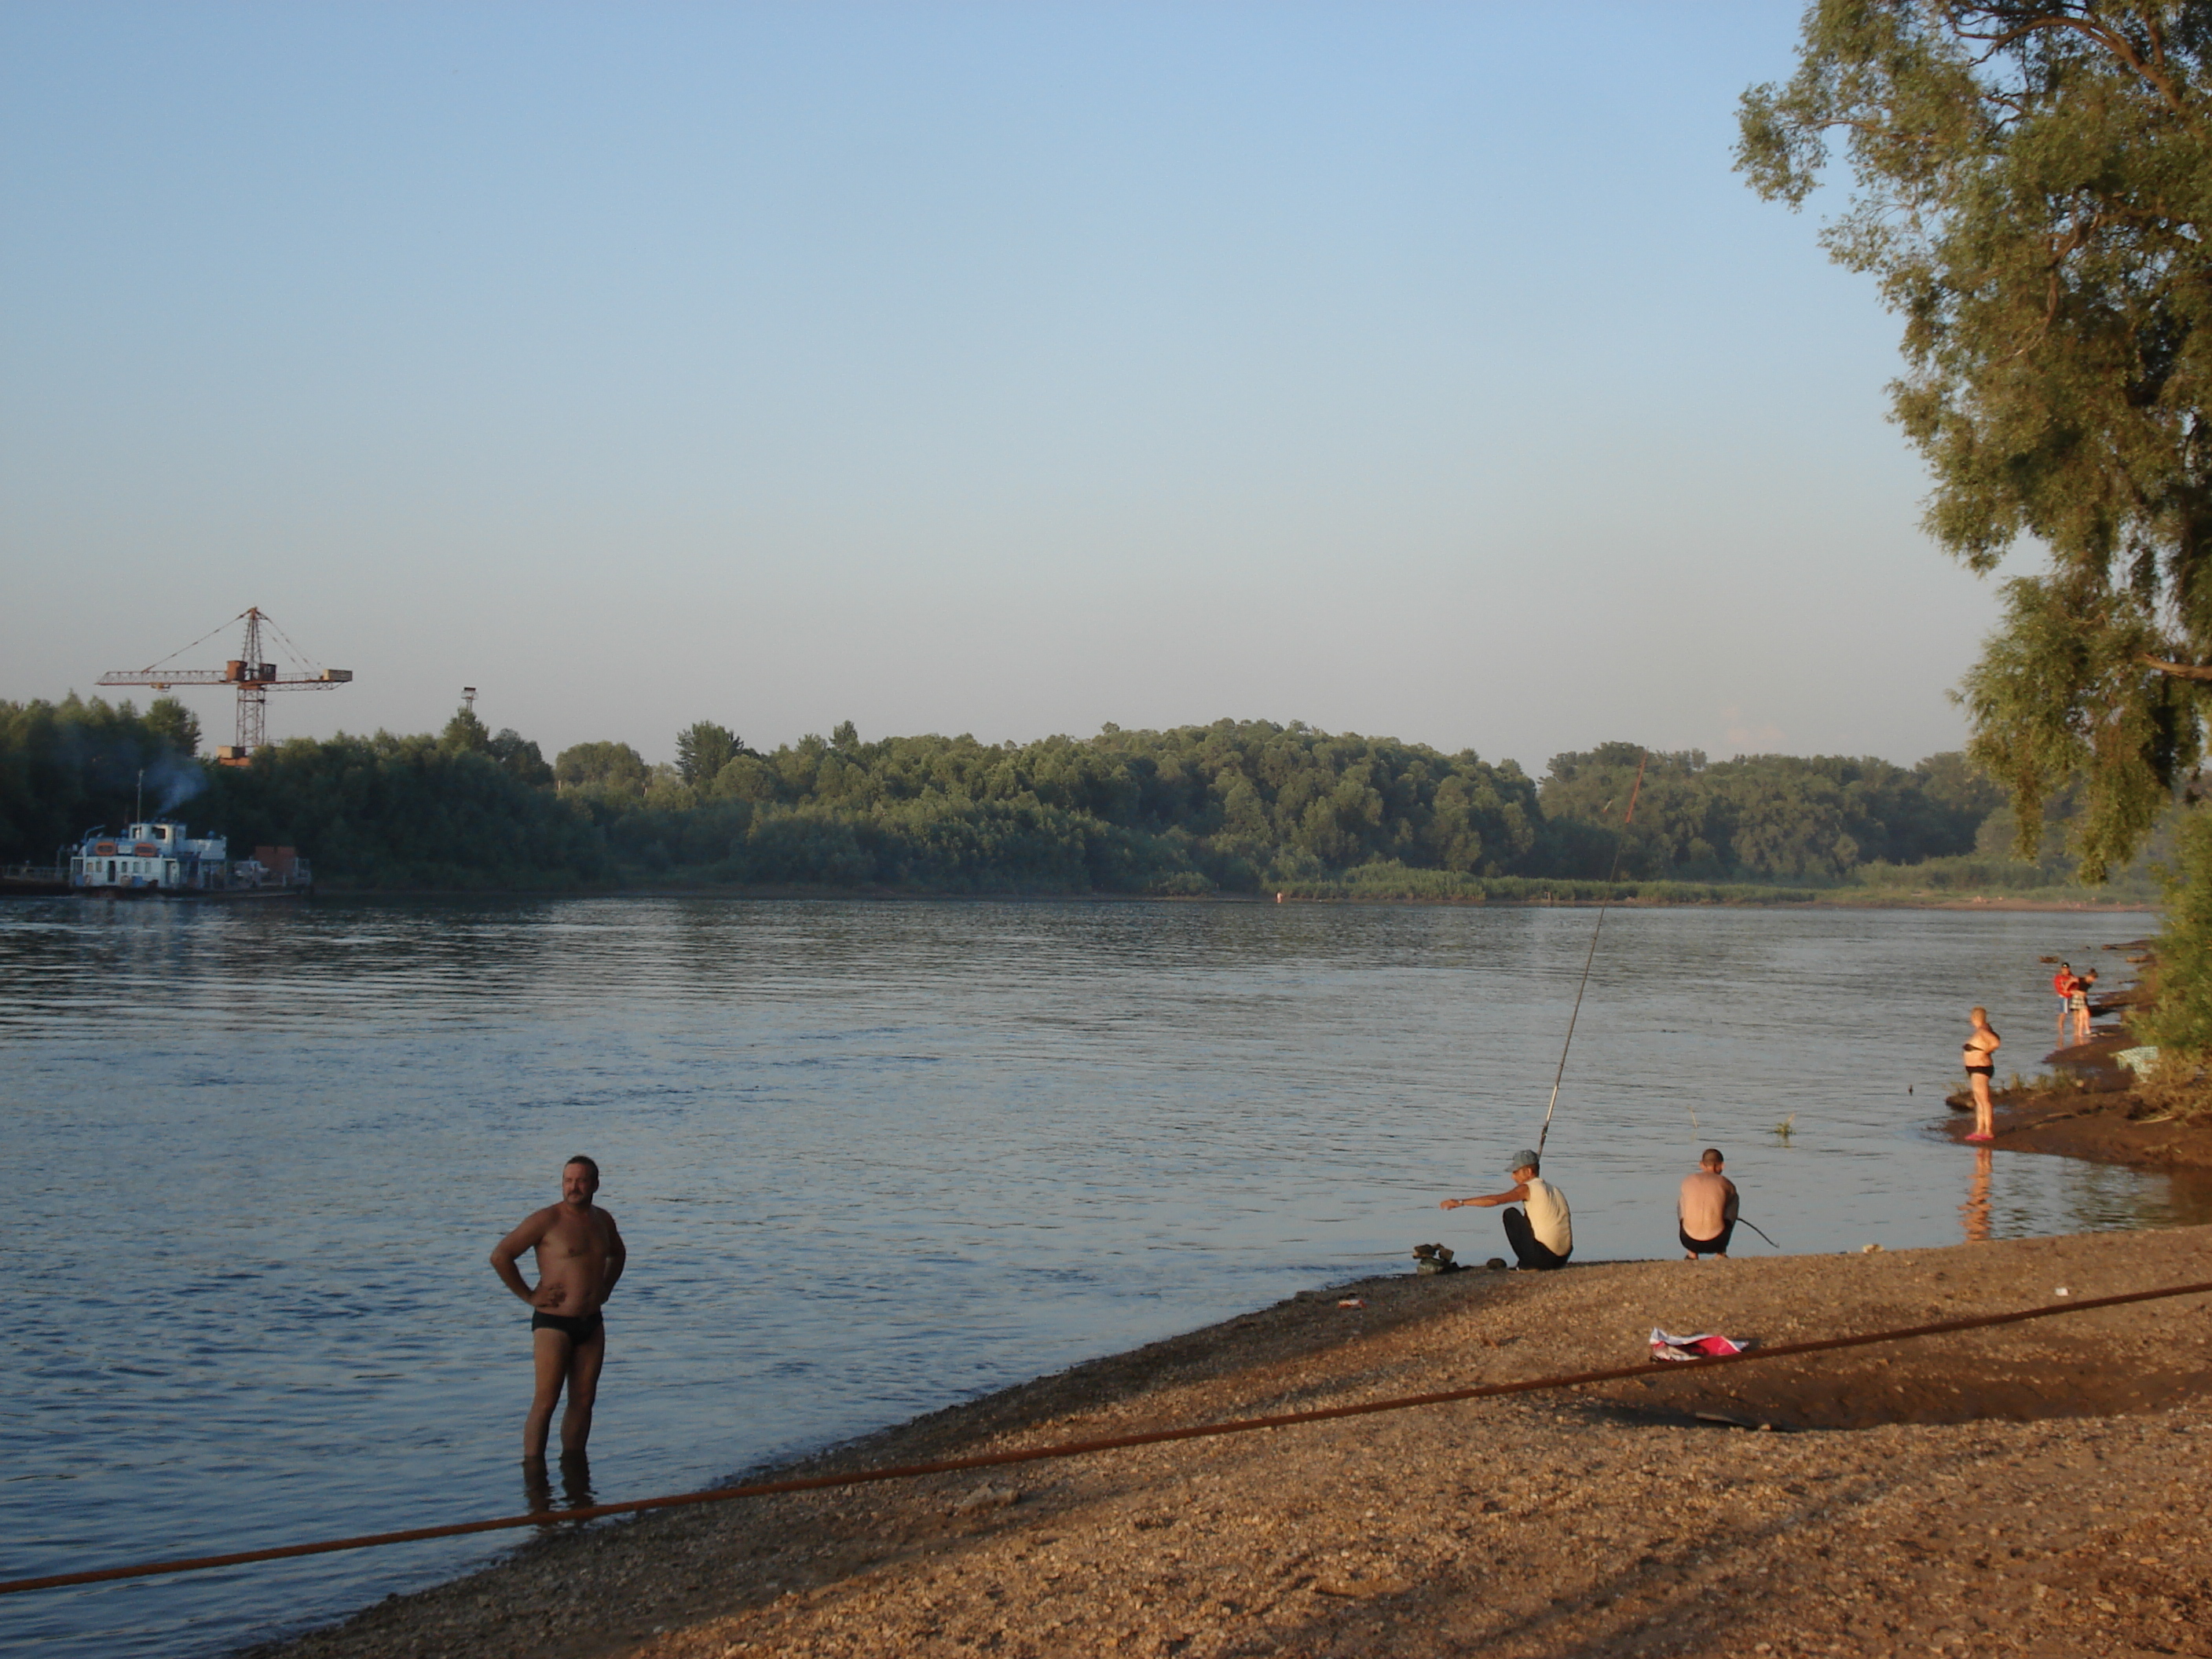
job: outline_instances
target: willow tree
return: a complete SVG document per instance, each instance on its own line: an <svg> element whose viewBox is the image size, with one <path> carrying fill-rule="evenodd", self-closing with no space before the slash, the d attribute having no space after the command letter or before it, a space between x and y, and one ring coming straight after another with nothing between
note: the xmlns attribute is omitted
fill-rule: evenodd
<svg viewBox="0 0 2212 1659"><path fill-rule="evenodd" d="M1949 4L1936 0L1821 0L1806 13L1796 75L1744 94L1738 161L1760 194L1799 207L1824 178L1835 145L1852 179L1848 205L1822 232L1832 258L1877 278L1885 302L1903 319L1905 372L1892 388L1893 414L1928 461L1935 483L1924 523L1942 547L1987 574L2024 538L2041 550L2039 569L2003 585L2002 620L1962 684L1974 758L2013 792L2024 856L2036 850L2046 799L2069 782L2081 787L2072 847L2091 881L2140 850L2158 814L2195 772L2212 675L2212 438L2205 411L2212 349L2212 3Z"/></svg>

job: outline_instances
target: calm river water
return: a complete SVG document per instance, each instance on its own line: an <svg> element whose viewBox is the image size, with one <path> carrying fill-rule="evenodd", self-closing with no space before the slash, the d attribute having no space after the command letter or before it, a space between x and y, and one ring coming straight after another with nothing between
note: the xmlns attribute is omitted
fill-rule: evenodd
<svg viewBox="0 0 2212 1659"><path fill-rule="evenodd" d="M684 1487L1367 1269L1437 1237L1480 1258L1502 1249L1493 1213L1437 1211L1438 1197L1498 1189L1507 1154L1534 1137L1593 920L1588 910L1065 903L598 900L240 907L21 901L0 908L0 1055L9 1388L0 1424L0 1578L514 1511L526 1504L515 1452L529 1379L527 1317L485 1266L489 1245L556 1189L567 1154L595 1154L632 1263L608 1316L611 1346L591 1474L602 1502ZM1547 1159L1573 1202L1580 1258L1673 1255L1673 1188L1707 1141L1726 1149L1749 1218L1791 1252L1958 1241L1974 1155L1932 1138L1970 1003L1985 1001L2022 1071L2050 1046L2046 952L2084 958L2152 927L2144 915L1671 910L1612 913ZM0 1650L83 1655L208 1653L319 1619L495 1554L498 1540L416 1547L0 1601ZM1999 1153L1985 1210L1996 1235L2159 1224L2212 1214L2204 1196L2126 1170ZM1663 1309L1623 1310L1626 1350Z"/></svg>

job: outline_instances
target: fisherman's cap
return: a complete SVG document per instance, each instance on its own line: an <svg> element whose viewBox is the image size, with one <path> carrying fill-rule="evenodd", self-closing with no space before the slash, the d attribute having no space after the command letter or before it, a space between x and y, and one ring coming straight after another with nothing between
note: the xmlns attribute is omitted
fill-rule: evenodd
<svg viewBox="0 0 2212 1659"><path fill-rule="evenodd" d="M1540 1168L1540 1158L1538 1153L1531 1149L1524 1148L1514 1153L1511 1160L1506 1167L1509 1173L1523 1167Z"/></svg>

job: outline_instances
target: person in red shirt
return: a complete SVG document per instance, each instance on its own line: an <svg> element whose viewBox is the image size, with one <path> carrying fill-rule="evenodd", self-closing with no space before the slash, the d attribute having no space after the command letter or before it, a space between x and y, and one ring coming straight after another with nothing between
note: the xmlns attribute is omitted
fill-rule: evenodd
<svg viewBox="0 0 2212 1659"><path fill-rule="evenodd" d="M2078 981L2069 964L2062 962L2051 981L2053 991L2058 1000L2059 1008L2057 1030L2061 1044L2064 1043L2069 1019L2072 1006L2072 998Z"/></svg>

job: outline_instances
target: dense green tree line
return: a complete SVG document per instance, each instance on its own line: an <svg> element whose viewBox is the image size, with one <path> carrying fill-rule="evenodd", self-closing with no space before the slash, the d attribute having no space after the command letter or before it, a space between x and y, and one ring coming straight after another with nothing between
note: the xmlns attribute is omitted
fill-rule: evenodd
<svg viewBox="0 0 2212 1659"><path fill-rule="evenodd" d="M1972 770L1958 753L1931 757L1909 770L1875 758L1756 756L1711 764L1697 750L1650 755L1632 821L1621 831L1611 827L1626 811L1642 752L1633 744L1609 744L1590 751L1554 757L1540 790L1540 801L1557 842L1547 873L1603 877L1619 844L1622 877L1643 879L1833 881L1864 863L1912 864L1976 851L1978 830L2007 799L2002 787Z"/></svg>
<svg viewBox="0 0 2212 1659"><path fill-rule="evenodd" d="M354 887L454 890L501 888L559 890L610 882L618 875L601 836L556 792L553 775L536 745L508 730L492 735L465 709L440 735L287 740L258 754L250 768L210 767L214 786L204 811L211 830L231 836L234 852L262 842L294 845L313 860L319 881Z"/></svg>
<svg viewBox="0 0 2212 1659"><path fill-rule="evenodd" d="M291 739L261 751L249 768L221 767L198 760L198 722L174 699L158 699L148 711L72 696L61 702L0 703L0 861L46 863L90 827L118 828L137 813L181 817L202 831L228 835L239 856L261 843L295 845L316 862L319 878L348 886L389 888L570 888L617 878L603 836L559 794L536 745L507 731L493 736L465 709L439 736Z"/></svg>
<svg viewBox="0 0 2212 1659"><path fill-rule="evenodd" d="M1535 788L1519 769L1412 745L1262 722L1224 722L1164 732L1105 732L1088 741L1060 737L1018 746L934 736L862 741L849 723L764 755L738 747L708 778L701 769L655 775L599 764L604 744L564 752L556 765L566 789L604 825L618 855L661 869L707 863L778 871L756 878L789 880L812 858L866 873L845 878L969 888L1012 884L1190 890L1240 889L1382 860L1473 873L1499 872L1524 862L1536 842Z"/></svg>
<svg viewBox="0 0 2212 1659"><path fill-rule="evenodd" d="M250 845L297 845L327 884L376 888L575 888L639 880L920 890L1199 893L1328 886L1464 893L1516 880L1602 878L1619 849L1622 878L1640 881L1833 884L1860 869L1969 854L2003 815L2002 791L1951 754L1905 769L1878 759L1765 756L1711 763L1695 751L1650 755L1633 822L1620 825L1642 751L1625 743L1555 757L1542 780L1470 753L1256 720L1000 744L933 735L863 741L851 724L763 753L711 720L678 733L676 765L653 766L621 741L577 744L548 763L537 744L460 710L440 735L289 740L238 769L200 764L183 708L168 699L148 712L76 701L0 706L0 832L8 860L40 860L91 823L126 818L140 769L163 784L147 801Z"/></svg>

